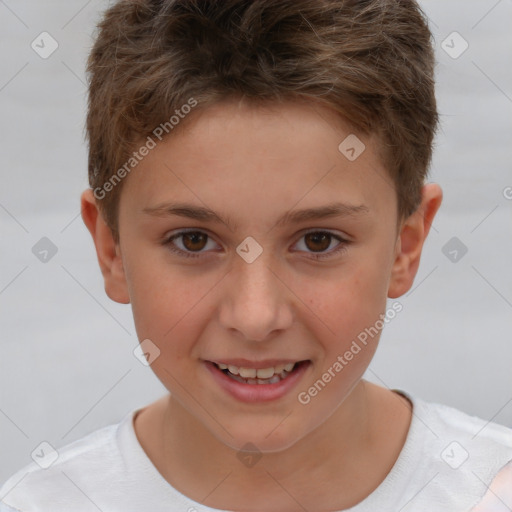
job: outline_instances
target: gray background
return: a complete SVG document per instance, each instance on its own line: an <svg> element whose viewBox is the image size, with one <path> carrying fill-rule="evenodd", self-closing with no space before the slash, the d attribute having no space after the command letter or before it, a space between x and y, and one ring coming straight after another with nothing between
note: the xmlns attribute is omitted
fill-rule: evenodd
<svg viewBox="0 0 512 512"><path fill-rule="evenodd" d="M0 387L0 481L31 461L30 454L43 440L60 447L104 425L117 421L131 409L147 404L166 392L154 375L132 353L137 343L130 307L114 303L106 296L91 239L79 216L79 194L87 186L84 136L85 94L84 64L96 21L107 2L66 0L0 0L1 59L0 76L0 182L0 307L1 329ZM420 2L430 19L437 50L437 92L442 126L437 138L431 180L442 184L445 199L426 245L413 290L399 300L405 308L384 331L379 349L366 378L392 388L400 388L427 400L449 404L467 412L512 427L512 268L512 202L503 191L512 186L511 0L436 0ZM60 47L46 60L31 49L31 42L45 30L57 40ZM440 45L455 30L469 43L469 48L455 60ZM32 248L42 237L48 237L59 251L45 264L32 253ZM469 252L452 263L441 250L453 236L466 246ZM447 40L455 52L462 47L452 36Z"/></svg>

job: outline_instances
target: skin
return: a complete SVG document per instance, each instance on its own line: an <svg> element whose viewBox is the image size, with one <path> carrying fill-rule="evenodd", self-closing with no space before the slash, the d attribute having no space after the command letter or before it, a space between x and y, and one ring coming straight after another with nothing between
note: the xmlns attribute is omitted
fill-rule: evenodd
<svg viewBox="0 0 512 512"><path fill-rule="evenodd" d="M108 297L117 302L131 304L139 340L149 339L161 350L151 367L170 393L142 410L134 420L135 433L148 456L165 479L186 496L214 508L245 511L339 510L356 505L378 487L394 464L404 444L411 420L411 404L398 394L361 379L377 348L379 333L305 406L296 399L299 392L309 389L365 329L373 325L386 310L386 298L398 298L411 288L420 260L423 244L443 196L438 184L424 185L421 206L408 218L397 223L397 197L391 181L380 160L376 137L358 135L367 148L355 161L349 161L337 147L352 131L344 121L325 107L291 102L264 108L229 101L189 115L185 129L160 142L125 179L119 205L119 245L99 213L91 189L82 194L82 216L93 238ZM290 393L272 402L242 403L221 390L204 366L203 360L221 361L231 356L257 361L274 358L312 361L301 381ZM276 226L277 219L287 211L322 206L336 201L368 208L364 213ZM176 216L156 216L143 211L169 201L208 207L237 226ZM193 228L209 235L202 243L181 237L173 241L176 248L201 254L196 259L175 255L162 241L184 228ZM250 265L236 253L237 246L250 235L264 250ZM256 464L248 468L236 455L247 442L254 444L262 455ZM311 230L332 232L325 245L304 235ZM336 234L350 241L339 254ZM317 253L332 254L321 261L313 258Z"/></svg>

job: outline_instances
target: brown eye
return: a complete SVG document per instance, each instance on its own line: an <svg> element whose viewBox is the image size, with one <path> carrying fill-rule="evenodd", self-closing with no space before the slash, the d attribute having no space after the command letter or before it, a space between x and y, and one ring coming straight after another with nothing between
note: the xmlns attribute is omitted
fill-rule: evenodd
<svg viewBox="0 0 512 512"><path fill-rule="evenodd" d="M161 243L174 253L178 254L180 256L196 258L208 256L208 249L214 249L217 244L211 238L208 234L200 231L181 231L163 240Z"/></svg>
<svg viewBox="0 0 512 512"><path fill-rule="evenodd" d="M344 253L347 249L351 242L339 235L326 231L311 231L303 235L295 246L302 252L306 253L312 259L318 260L330 258Z"/></svg>
<svg viewBox="0 0 512 512"><path fill-rule="evenodd" d="M329 248L331 241L333 237L331 234L322 232L315 232L313 233L308 233L305 237L306 244L307 248L313 251L317 251L322 252Z"/></svg>
<svg viewBox="0 0 512 512"><path fill-rule="evenodd" d="M200 251L205 247L208 237L205 233L197 232L190 232L182 234L183 244L186 249L192 251Z"/></svg>

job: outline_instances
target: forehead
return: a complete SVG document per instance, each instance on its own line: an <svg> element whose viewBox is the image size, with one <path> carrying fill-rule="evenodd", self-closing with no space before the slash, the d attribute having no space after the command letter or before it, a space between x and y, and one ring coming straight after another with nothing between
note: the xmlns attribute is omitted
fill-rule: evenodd
<svg viewBox="0 0 512 512"><path fill-rule="evenodd" d="M247 220L262 221L265 215L275 214L282 218L282 213L296 206L304 208L339 202L350 205L365 205L375 214L393 214L395 195L394 186L379 157L378 139L374 135L366 136L356 133L338 114L320 105L294 102L256 106L232 101L218 104L191 114L180 129L157 144L129 175L121 197L121 205L129 203L132 209L147 210L170 201L208 206L213 210L228 211L238 217L247 216Z"/></svg>

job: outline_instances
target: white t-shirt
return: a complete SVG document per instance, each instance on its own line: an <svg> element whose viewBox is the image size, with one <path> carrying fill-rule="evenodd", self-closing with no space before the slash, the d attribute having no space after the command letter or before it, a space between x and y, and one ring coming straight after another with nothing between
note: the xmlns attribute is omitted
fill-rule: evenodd
<svg viewBox="0 0 512 512"><path fill-rule="evenodd" d="M471 416L448 406L425 402L397 389L413 403L413 416L405 444L395 464L381 485L359 504L347 510L351 512L470 512L506 512L512 510L512 429ZM219 512L187 497L174 488L163 478L147 456L137 439L133 425L133 418L138 409L127 414L120 423L104 427L57 450L58 458L54 461L55 456L50 447L41 448L41 461L33 462L10 477L0 489L0 512L172 512Z"/></svg>

